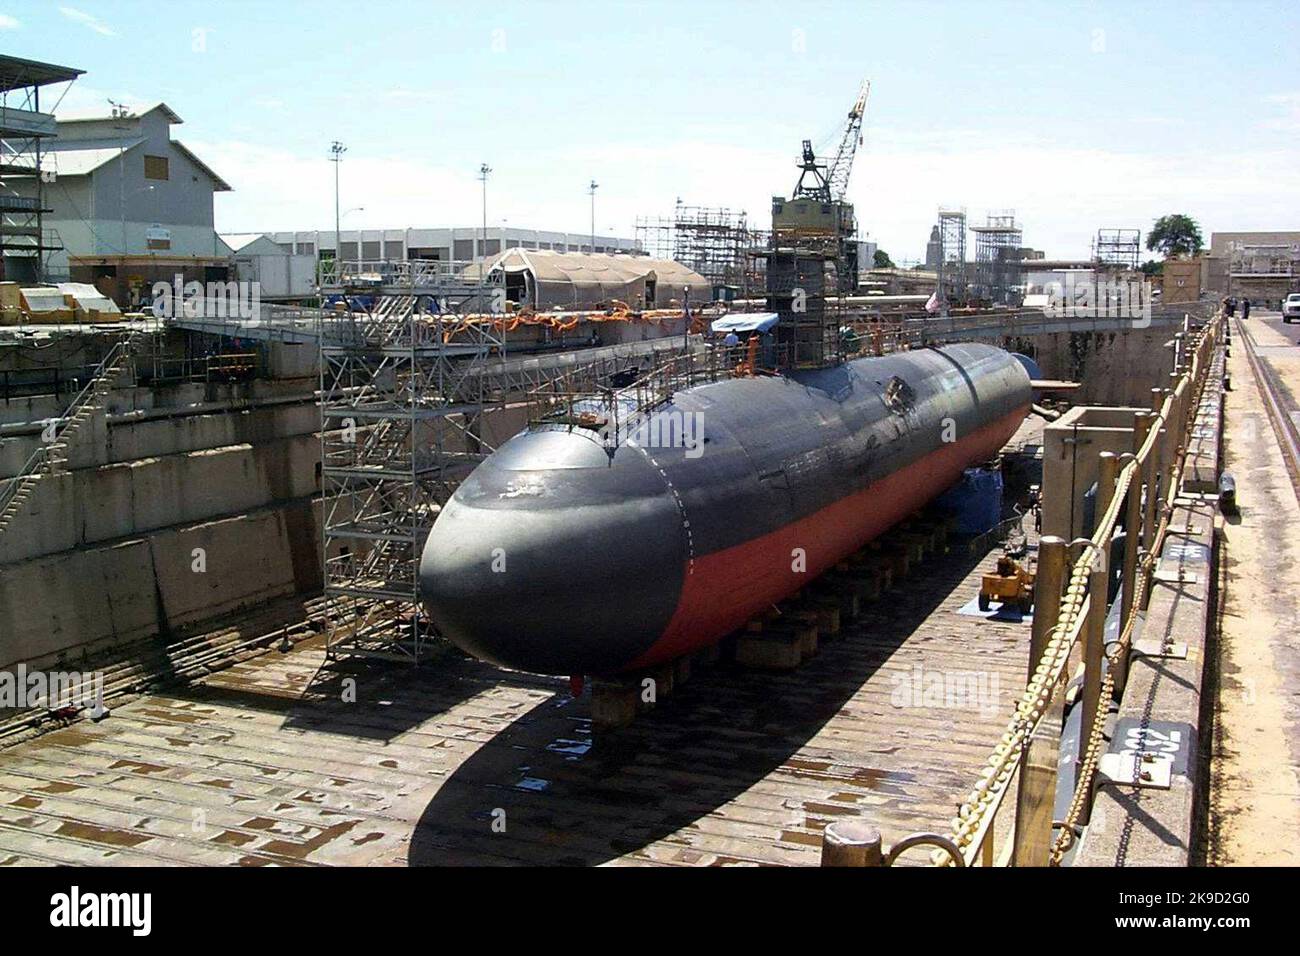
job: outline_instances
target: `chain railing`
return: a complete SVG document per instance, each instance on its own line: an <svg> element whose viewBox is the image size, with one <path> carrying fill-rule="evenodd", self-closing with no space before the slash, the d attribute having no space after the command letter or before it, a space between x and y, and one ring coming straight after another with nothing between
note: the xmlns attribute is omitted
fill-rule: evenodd
<svg viewBox="0 0 1300 956"><path fill-rule="evenodd" d="M998 862L1059 865L1090 817L1097 771L1103 751L1108 701L1124 687L1134 632L1145 606L1173 511L1203 389L1222 333L1223 317L1219 313L1203 327L1177 335L1172 389L1157 390L1152 412L1135 417L1135 452L1117 456L1107 451L1101 455L1095 528L1091 536L1069 544L1075 560L1065 574L1066 543L1057 538L1058 564L1053 574L1040 556L1035 597L1036 613L1044 611L1045 622L1034 627L1042 642L1031 643L1032 672L1013 712L972 788L960 804L947 837L918 834L898 845L935 845L931 861L937 865L993 865ZM1049 818L1055 790L1054 766L1036 781L1039 791L1026 801L1024 773L1038 765L1027 758L1037 739L1048 740L1054 757L1061 728L1052 726L1048 715L1059 716L1070 660L1078 649L1083 665L1081 751L1070 805L1063 821ZM1107 563L1121 513L1126 515L1120 634L1107 649L1104 624L1113 605L1106 600L1113 574ZM996 823L1019 773L1023 792L1017 803L1016 840L999 856L994 845ZM1038 847L1026 849L1022 842L1036 837L1024 819L1037 806ZM841 835L826 836L824 857L844 853ZM891 863L898 853L868 853L868 858Z"/></svg>

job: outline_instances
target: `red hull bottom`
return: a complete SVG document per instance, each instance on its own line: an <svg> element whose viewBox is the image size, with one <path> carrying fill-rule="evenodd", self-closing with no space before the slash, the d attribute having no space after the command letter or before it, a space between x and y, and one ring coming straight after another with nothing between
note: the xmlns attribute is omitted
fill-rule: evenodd
<svg viewBox="0 0 1300 956"><path fill-rule="evenodd" d="M674 659L717 642L763 610L797 592L810 581L945 491L969 465L991 458L1006 444L1028 412L1023 408L959 440L943 446L910 465L817 512L766 535L695 559L693 572L686 576L678 606L664 633L646 652L628 665L628 671ZM805 571L795 571L797 549L803 549Z"/></svg>

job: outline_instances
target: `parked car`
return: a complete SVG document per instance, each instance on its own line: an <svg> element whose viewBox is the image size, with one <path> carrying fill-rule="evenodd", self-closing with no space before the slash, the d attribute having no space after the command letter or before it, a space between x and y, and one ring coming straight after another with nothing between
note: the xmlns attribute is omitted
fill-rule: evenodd
<svg viewBox="0 0 1300 956"><path fill-rule="evenodd" d="M1284 301L1282 305L1282 312L1283 322L1288 324L1294 320L1300 320L1300 293L1291 293Z"/></svg>

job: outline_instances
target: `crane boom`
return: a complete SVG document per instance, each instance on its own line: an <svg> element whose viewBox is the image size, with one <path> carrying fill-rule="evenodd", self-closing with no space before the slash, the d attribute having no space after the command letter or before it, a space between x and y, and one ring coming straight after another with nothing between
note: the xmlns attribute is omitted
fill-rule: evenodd
<svg viewBox="0 0 1300 956"><path fill-rule="evenodd" d="M826 179L829 185L831 197L840 201L845 197L857 148L862 142L861 130L867 102L870 91L870 80L864 80L856 100L848 115L848 120L844 134L834 159L827 168Z"/></svg>

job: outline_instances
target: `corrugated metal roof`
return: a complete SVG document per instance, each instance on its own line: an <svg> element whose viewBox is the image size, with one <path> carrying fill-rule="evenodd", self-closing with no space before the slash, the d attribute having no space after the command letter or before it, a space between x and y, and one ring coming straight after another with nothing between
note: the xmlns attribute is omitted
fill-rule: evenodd
<svg viewBox="0 0 1300 956"><path fill-rule="evenodd" d="M7 92L32 86L39 86L72 80L83 74L83 70L6 55L0 55L0 92Z"/></svg>
<svg viewBox="0 0 1300 956"><path fill-rule="evenodd" d="M90 148L81 148L73 142L59 144L59 147L42 154L42 168L55 172L59 175L85 175L112 160L116 160L121 152L127 152L144 142L143 137L125 141L121 146L94 146Z"/></svg>
<svg viewBox="0 0 1300 956"><path fill-rule="evenodd" d="M145 141L143 137L134 137L119 143L102 139L83 141L73 140L55 141L49 150L42 154L42 168L55 171L60 175L84 175L117 158L120 151L128 152ZM215 191L232 191L232 187L187 147L177 139L168 141L213 180Z"/></svg>

